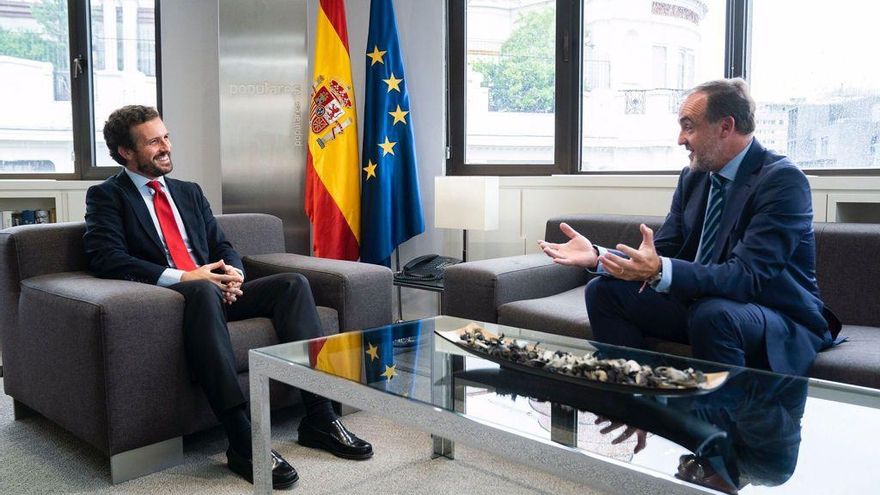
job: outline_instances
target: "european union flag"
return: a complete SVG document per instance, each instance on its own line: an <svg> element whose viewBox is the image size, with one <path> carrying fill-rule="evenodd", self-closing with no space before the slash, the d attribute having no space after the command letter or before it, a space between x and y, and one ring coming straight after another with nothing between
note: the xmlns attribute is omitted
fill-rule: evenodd
<svg viewBox="0 0 880 495"><path fill-rule="evenodd" d="M376 388L386 388L389 382L399 374L394 360L393 345L393 327L389 325L363 332L364 370L364 382Z"/></svg>
<svg viewBox="0 0 880 495"><path fill-rule="evenodd" d="M361 198L361 261L390 266L390 255L399 244L425 231L421 206L411 112L392 0L373 0L371 4L370 23L367 45L363 138Z"/></svg>
<svg viewBox="0 0 880 495"><path fill-rule="evenodd" d="M410 321L363 331L362 336L364 371L364 383L374 388L405 396L414 397L417 378L419 347L427 341L422 334L421 321Z"/></svg>

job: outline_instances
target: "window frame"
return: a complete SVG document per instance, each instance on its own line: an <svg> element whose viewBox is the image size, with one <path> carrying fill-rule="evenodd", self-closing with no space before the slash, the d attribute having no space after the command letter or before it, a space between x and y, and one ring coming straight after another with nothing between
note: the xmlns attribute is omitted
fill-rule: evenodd
<svg viewBox="0 0 880 495"><path fill-rule="evenodd" d="M91 23L90 0L68 0L68 17L70 76L74 171L69 173L0 173L0 180L11 179L76 180L101 180L119 173L119 167L99 167L94 164L97 151L103 143L93 142L92 136L97 135L94 120L94 88L92 70ZM153 0L155 4L155 38L157 111L162 115L162 106L160 14L161 0ZM75 62L78 57L81 61L81 74L74 75Z"/></svg>
<svg viewBox="0 0 880 495"><path fill-rule="evenodd" d="M571 165L580 163L581 106L577 101L580 97L582 82L580 75L582 52L582 25L579 21L582 5L581 0L556 0L556 53L554 159L554 164L523 163L519 164L465 164L466 140L466 88L464 84L466 67L466 0L448 0L448 74L447 78L448 112L447 175L486 175L495 176L572 174Z"/></svg>
<svg viewBox="0 0 880 495"><path fill-rule="evenodd" d="M446 175L543 176L556 174L589 175L678 175L681 170L621 170L581 171L582 107L581 95L583 75L583 0L557 0L556 33L556 104L554 164L469 164L465 162L466 142L465 87L466 53L466 0L448 0L447 25L447 132ZM750 74L752 15L752 0L726 0L724 58L724 78L741 77L748 81ZM819 169L802 169L807 175L826 176L880 176L880 168L823 168Z"/></svg>

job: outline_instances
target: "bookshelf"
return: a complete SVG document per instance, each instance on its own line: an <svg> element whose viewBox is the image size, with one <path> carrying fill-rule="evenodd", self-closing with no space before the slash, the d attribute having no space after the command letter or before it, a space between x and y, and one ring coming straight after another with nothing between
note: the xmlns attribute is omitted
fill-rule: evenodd
<svg viewBox="0 0 880 495"><path fill-rule="evenodd" d="M85 195L89 186L99 183L95 181L66 181L44 180L0 180L0 210L5 211L40 210L55 210L56 222L83 221L85 214Z"/></svg>

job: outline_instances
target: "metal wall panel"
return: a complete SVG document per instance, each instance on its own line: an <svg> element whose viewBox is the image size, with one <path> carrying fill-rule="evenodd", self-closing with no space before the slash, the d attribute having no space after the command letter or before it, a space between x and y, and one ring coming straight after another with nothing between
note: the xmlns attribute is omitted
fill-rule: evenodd
<svg viewBox="0 0 880 495"><path fill-rule="evenodd" d="M221 161L224 213L253 212L269 213L280 217L284 221L287 251L309 255L309 224L303 208L306 159L306 141L309 88L308 79L307 0L219 0L219 58Z"/></svg>

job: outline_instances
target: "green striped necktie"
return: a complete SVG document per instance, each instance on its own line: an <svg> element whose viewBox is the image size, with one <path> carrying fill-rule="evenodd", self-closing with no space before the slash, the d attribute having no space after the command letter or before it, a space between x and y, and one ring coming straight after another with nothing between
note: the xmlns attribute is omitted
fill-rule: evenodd
<svg viewBox="0 0 880 495"><path fill-rule="evenodd" d="M697 262L704 265L708 265L713 258L713 254L724 206L724 190L726 186L727 179L716 173L712 173L710 177L711 183L710 191Z"/></svg>

